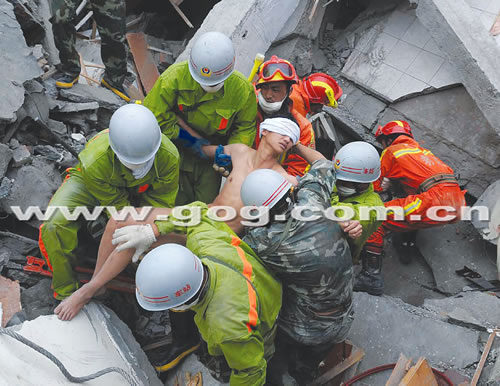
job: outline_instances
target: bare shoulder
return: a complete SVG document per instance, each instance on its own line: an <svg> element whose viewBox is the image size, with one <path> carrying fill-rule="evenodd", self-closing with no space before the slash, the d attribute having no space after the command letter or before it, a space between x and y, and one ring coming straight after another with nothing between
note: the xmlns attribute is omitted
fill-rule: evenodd
<svg viewBox="0 0 500 386"><path fill-rule="evenodd" d="M254 151L253 149L252 149L248 146L244 144L232 144L228 145L225 145L224 147L226 155L227 154L238 154L238 153Z"/></svg>
<svg viewBox="0 0 500 386"><path fill-rule="evenodd" d="M281 165L278 164L274 166L273 167L272 169L278 172L290 182L294 186L296 186L298 183L296 177L290 175L286 173L286 172Z"/></svg>

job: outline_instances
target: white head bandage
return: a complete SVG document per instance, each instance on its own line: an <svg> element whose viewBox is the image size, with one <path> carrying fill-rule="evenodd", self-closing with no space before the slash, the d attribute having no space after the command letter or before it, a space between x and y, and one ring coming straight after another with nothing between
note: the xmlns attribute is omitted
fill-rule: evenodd
<svg viewBox="0 0 500 386"><path fill-rule="evenodd" d="M264 120L260 125L259 136L262 137L262 131L266 130L280 134L284 135L289 136L294 144L298 143L300 136L300 129L298 125L290 119L277 117L279 118L269 118Z"/></svg>

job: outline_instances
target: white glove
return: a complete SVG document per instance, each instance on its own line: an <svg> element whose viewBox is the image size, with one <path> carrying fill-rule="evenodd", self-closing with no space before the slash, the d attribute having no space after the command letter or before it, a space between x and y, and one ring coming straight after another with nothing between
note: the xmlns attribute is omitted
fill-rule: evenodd
<svg viewBox="0 0 500 386"><path fill-rule="evenodd" d="M381 183L381 187L383 191L388 191L390 189L391 185L391 180L388 178L384 177Z"/></svg>
<svg viewBox="0 0 500 386"><path fill-rule="evenodd" d="M113 245L120 244L115 250L120 251L130 248L135 248L135 252L132 258L132 262L136 263L141 255L148 249L149 249L156 240L153 230L150 224L145 225L131 225L116 229L113 235L112 242Z"/></svg>

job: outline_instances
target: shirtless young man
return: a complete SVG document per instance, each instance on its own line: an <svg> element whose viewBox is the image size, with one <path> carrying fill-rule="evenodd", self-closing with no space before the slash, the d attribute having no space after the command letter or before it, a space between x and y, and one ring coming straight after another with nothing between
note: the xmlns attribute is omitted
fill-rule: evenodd
<svg viewBox="0 0 500 386"><path fill-rule="evenodd" d="M108 222L100 244L96 266L92 280L83 286L63 301L54 311L61 320L71 320L92 297L114 278L132 261L136 262L141 254L150 247L154 247L169 242L185 243L185 236L172 233L161 235L155 220L160 216L169 216L173 209L165 208L154 208L143 222L131 219L121 221L111 218ZM289 150L299 140L300 129L296 123L286 118L271 118L261 122L261 142L257 151L245 145L235 144L224 146L224 153L232 157L233 168L222 190L210 206L232 206L238 214L243 206L240 195L241 185L248 174L257 169L267 168L275 170L286 177L294 185L298 184L296 178L287 174L278 162L279 154ZM243 231L239 216L227 224L237 233ZM113 236L116 230L133 224L124 231L127 242L123 243L117 238ZM217 146L208 146L204 149L211 158L215 156ZM116 247L113 242L121 244Z"/></svg>

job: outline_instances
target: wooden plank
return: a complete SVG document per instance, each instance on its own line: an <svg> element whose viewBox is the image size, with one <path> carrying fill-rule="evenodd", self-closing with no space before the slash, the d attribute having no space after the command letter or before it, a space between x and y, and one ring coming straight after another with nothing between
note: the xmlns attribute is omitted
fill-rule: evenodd
<svg viewBox="0 0 500 386"><path fill-rule="evenodd" d="M184 21L190 28L194 28L193 24L192 24L186 16L179 7L177 3L178 3L178 1L170 0L170 2L171 4ZM320 0L316 0L318 1Z"/></svg>
<svg viewBox="0 0 500 386"><path fill-rule="evenodd" d="M438 384L431 368L425 358L421 357L418 361L416 365L411 368L403 378L399 384L399 386L438 386Z"/></svg>
<svg viewBox="0 0 500 386"><path fill-rule="evenodd" d="M144 33L127 33L126 35L131 50L141 83L147 94L153 87L160 75L154 61L151 53L148 49L148 45Z"/></svg>
<svg viewBox="0 0 500 386"><path fill-rule="evenodd" d="M313 385L322 385L326 384L337 376L345 371L355 364L362 360L365 354L365 353L360 347L353 346L352 351L348 358L347 358L332 368L316 379L313 383Z"/></svg>
<svg viewBox="0 0 500 386"><path fill-rule="evenodd" d="M309 18L309 22L312 22L312 20L315 14L319 1L320 0L314 0L314 3L310 14L308 20Z"/></svg>
<svg viewBox="0 0 500 386"><path fill-rule="evenodd" d="M83 59L82 55L79 52L79 59L81 68L81 72L84 76L88 85L93 85L89 79L89 76L87 72L86 66Z"/></svg>
<svg viewBox="0 0 500 386"><path fill-rule="evenodd" d="M408 359L404 354L400 353L400 355L395 367L391 375L385 385L386 386L398 386L401 381L409 369L411 365L412 359Z"/></svg>
<svg viewBox="0 0 500 386"><path fill-rule="evenodd" d="M483 351L481 358L471 382L471 386L476 386L479 380L483 368L489 353L494 340L496 334L499 330L494 329L490 334L490 335Z"/></svg>

